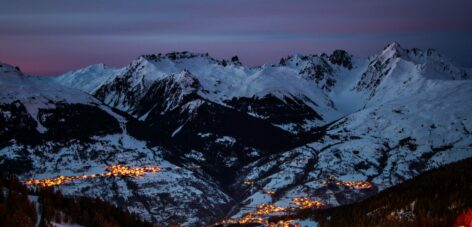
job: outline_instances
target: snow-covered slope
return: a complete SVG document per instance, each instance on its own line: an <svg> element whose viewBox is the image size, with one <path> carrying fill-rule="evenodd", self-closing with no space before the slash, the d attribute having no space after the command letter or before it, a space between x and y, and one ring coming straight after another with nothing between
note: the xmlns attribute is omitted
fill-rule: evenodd
<svg viewBox="0 0 472 227"><path fill-rule="evenodd" d="M101 86L109 80L111 80L117 75L121 73L124 69L110 68L103 64L97 64L95 65L91 65L87 67L74 71L70 71L59 77L55 77L53 80L65 86L79 89L84 91L88 93L93 93Z"/></svg>
<svg viewBox="0 0 472 227"><path fill-rule="evenodd" d="M203 54L194 54L183 52L181 53L172 53L164 55L148 55L142 56L133 62L128 67L128 73L132 73L133 78L128 78L131 87L138 87L145 90L147 84L181 72L184 70L190 71L200 83L205 91L199 92L202 97L217 103L224 104L224 101L236 97L262 97L268 94L273 93L282 96L305 96L314 102L318 101L324 94L314 89L307 89L309 85L306 81L299 77L293 77L298 73L296 70L285 67L264 66L253 68L244 67L236 62L223 63L208 56Z"/></svg>
<svg viewBox="0 0 472 227"><path fill-rule="evenodd" d="M455 65L436 51L431 49L424 51L417 49L404 49L397 43L392 43L383 50L382 53L375 57L371 60L367 69L362 75L355 88L358 91L369 95L366 104L370 106L402 97L413 97L417 95L428 91L430 86L441 86L442 83L448 80L464 80L472 78L465 69L460 68Z"/></svg>
<svg viewBox="0 0 472 227"><path fill-rule="evenodd" d="M197 93L200 97L215 103L226 106L230 102L235 105L238 99L245 98L258 100L268 96L273 96L284 103L286 99L297 100L304 108L308 107L311 113L321 116L310 120L317 120L322 124L341 116L332 103L322 90L317 88L316 82L300 74L301 67L291 67L279 65L267 65L252 68L242 66L236 58L231 61L220 61L212 58L206 54L196 54L184 52L161 55L144 55L134 61L119 75L110 77L107 83L93 89L83 87L84 91L96 90L96 92L91 92L106 103L121 110L133 113L135 109L139 108L138 103L144 96L152 84L185 71L189 72L202 87ZM65 81L70 81L79 76L74 73L62 75L57 81L66 85ZM248 111L254 115L263 118L259 113ZM146 119L143 115L134 115L138 118ZM308 58L300 61L312 61Z"/></svg>
<svg viewBox="0 0 472 227"><path fill-rule="evenodd" d="M0 103L6 104L16 102L24 107L28 113L36 123L39 132L44 132L45 129L41 123L38 114L39 109L44 108L42 109L54 108L56 103L71 103L69 104L85 103L93 105L97 105L101 102L79 90L69 88L50 83L48 79L44 78L34 77L24 74L16 67L6 64L0 63Z"/></svg>
<svg viewBox="0 0 472 227"><path fill-rule="evenodd" d="M405 50L395 43L388 46L380 55L373 58L366 71L348 92L359 96L364 108L346 116L329 125L323 138L314 143L309 143L293 150L261 159L244 167L239 175L239 180L232 187L247 190L240 207L232 213L233 217L239 217L246 212L255 210L254 206L263 203L273 203L278 206L287 207L294 197L306 197L324 202L332 206L349 203L401 182L425 171L445 164L472 156L472 123L471 116L472 80L468 80L466 70L458 68L433 51ZM358 189L346 187L336 182L368 182L374 186L369 189ZM246 181L255 182L250 185L243 185Z"/></svg>
<svg viewBox="0 0 472 227"><path fill-rule="evenodd" d="M298 74L298 70L287 67L273 66L266 66L254 68L243 67L235 57L230 61L214 59L205 54L195 54L184 52L161 55L145 55L138 58L125 68L121 74L114 76L96 89L92 94L107 105L128 113L138 120L137 124L145 125L148 129L144 132L134 131L144 139L154 144L164 141L181 146L183 151L174 151L169 158L178 160L184 157L192 157L191 153L200 152L204 158L188 158L184 161L191 161L207 169L236 168L265 154L277 152L292 148L300 144L299 139L289 132L305 130L304 125L308 129L316 125L324 124L341 116L327 97L314 81L308 80ZM78 76L68 73L55 82L67 81ZM217 171L212 175L220 180L229 180ZM221 138L231 138L231 143L225 142ZM292 125L296 125L300 130L293 130Z"/></svg>
<svg viewBox="0 0 472 227"><path fill-rule="evenodd" d="M374 192L399 183L432 168L472 156L472 130L471 105L464 105L472 97L472 81L452 81L409 100L398 99L374 107L370 107L346 117L329 126L325 137L321 140L278 155L259 160L244 168L236 187L241 187L243 181L254 181L256 186L246 187L249 193L247 198L243 203L247 207L252 207L256 204L265 203L287 204L294 197L308 196L335 205L351 202L368 193ZM333 187L325 183L332 176L345 181L366 181L374 184L375 188L368 190L352 190L341 187ZM276 196L266 195L263 191L274 191Z"/></svg>
<svg viewBox="0 0 472 227"><path fill-rule="evenodd" d="M48 78L35 77L23 74L18 67L15 67L4 63L0 63L0 74L1 72L0 83L1 88L0 91L0 102L10 102L15 100L30 99L34 99L42 96L45 99L49 99L73 103L78 103L91 102L99 103L99 101L92 97L84 94L81 90L69 89L66 87L50 83Z"/></svg>
<svg viewBox="0 0 472 227"><path fill-rule="evenodd" d="M0 169L18 174L22 180L48 178L62 176L77 176L103 173L108 165L120 164L139 167L154 166L161 168L159 172L139 177L117 177L89 179L84 179L57 186L65 195L97 197L113 203L156 223L168 224L177 223L192 225L205 222L211 222L223 215L226 208L232 201L207 174L184 167L177 166L163 159L164 148L160 147L149 148L145 142L137 140L128 134L126 126L128 117L115 112L87 93L55 84L48 79L33 77L24 74L15 67L0 63ZM201 217L200 213L206 213L205 217Z"/></svg>
<svg viewBox="0 0 472 227"><path fill-rule="evenodd" d="M244 67L235 56L230 60L217 60L207 55L184 52L141 56L122 69L112 69L99 65L68 73L57 78L42 79L24 75L12 66L3 65L0 69L1 94L0 123L9 124L0 133L0 168L16 170L23 177L45 177L57 174L89 174L103 171L106 165L120 163L138 166L155 164L163 167L163 171L136 178L87 179L59 186L64 192L102 198L126 207L158 223L182 223L190 225L222 218L229 209L228 216L239 217L246 212L256 210L258 205L272 203L281 207L292 206L294 198L305 197L323 202L331 206L353 202L438 166L472 156L472 122L470 118L472 93L471 69L462 69L434 50L405 49L393 42L378 54L369 58L355 57L340 49L331 54L287 56L277 64L257 67ZM83 90L66 89L63 85ZM39 167L42 162L48 163L45 167Z"/></svg>

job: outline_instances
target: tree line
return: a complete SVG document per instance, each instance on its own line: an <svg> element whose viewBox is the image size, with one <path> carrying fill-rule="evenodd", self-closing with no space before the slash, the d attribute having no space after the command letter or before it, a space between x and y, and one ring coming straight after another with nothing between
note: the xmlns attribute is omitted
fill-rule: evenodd
<svg viewBox="0 0 472 227"><path fill-rule="evenodd" d="M376 195L365 200L352 204L338 207L322 209L305 209L296 214L287 216L277 217L273 217L271 221L276 221L282 219L311 219L316 221L321 226L442 226L472 226L472 173L471 169L472 163L472 157L465 160L450 164L428 172L385 190Z"/></svg>
<svg viewBox="0 0 472 227"><path fill-rule="evenodd" d="M124 226L149 227L153 224L142 220L135 215L102 201L98 199L82 197L67 197L62 195L60 191L57 191L52 188L46 188L30 189L21 182L14 175L1 173L0 180L0 226L4 226L31 227L37 224L42 227L51 226L51 222L62 223L71 223L86 226L115 227Z"/></svg>

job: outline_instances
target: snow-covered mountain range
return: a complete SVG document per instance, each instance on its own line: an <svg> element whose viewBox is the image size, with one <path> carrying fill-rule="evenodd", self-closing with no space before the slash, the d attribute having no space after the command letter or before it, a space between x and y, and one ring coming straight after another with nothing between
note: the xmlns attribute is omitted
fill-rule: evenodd
<svg viewBox="0 0 472 227"><path fill-rule="evenodd" d="M153 165L161 167L162 171L137 178L95 178L71 182L57 187L68 195L98 197L132 211L153 222L166 224L177 223L188 225L209 224L227 217L238 218L264 204L286 207L297 197L308 197L333 206L349 203L370 195L435 167L472 156L472 70L459 67L435 50L406 49L393 42L376 55L368 58L355 57L340 49L330 54L289 56L280 60L278 64L249 67L243 66L237 57L227 60L217 60L208 55L184 52L141 56L123 68L109 68L101 63L51 78L24 75L18 68L0 63L0 168L17 174L24 179L99 173L108 165L119 164L134 166ZM361 182L369 182L373 187L365 188L346 187L338 182Z"/></svg>

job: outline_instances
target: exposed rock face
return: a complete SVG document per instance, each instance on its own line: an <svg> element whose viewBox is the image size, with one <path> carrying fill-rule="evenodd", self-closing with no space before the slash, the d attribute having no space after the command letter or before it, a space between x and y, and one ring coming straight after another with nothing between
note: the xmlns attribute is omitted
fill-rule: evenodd
<svg viewBox="0 0 472 227"><path fill-rule="evenodd" d="M40 136L36 129L37 125L36 121L29 115L26 109L22 103L17 101L11 103L5 104L0 104L0 112L2 113L0 116L0 125L3 125L0 129L0 148L8 146L11 140L15 140L25 144L34 144L38 142Z"/></svg>
<svg viewBox="0 0 472 227"><path fill-rule="evenodd" d="M156 223L171 224L178 223L190 226L209 224L228 216L238 217L264 203L286 206L296 197L312 197L332 206L354 202L438 166L472 156L472 122L470 118L472 91L469 70L456 66L434 50L405 49L393 42L379 54L367 59L357 58L339 49L330 54L290 56L281 60L280 64L257 67L244 67L236 56L228 60L217 60L205 54L182 52L141 56L125 68L117 69L96 65L50 79L27 76L12 66L0 63L0 170L18 173L23 180L63 175L93 174L102 171L107 165L119 163L134 166L159 166L163 171L136 178L100 178L86 179L58 186L66 195L79 195L102 198ZM368 188L351 187L360 181L368 183Z"/></svg>
<svg viewBox="0 0 472 227"><path fill-rule="evenodd" d="M318 86L323 90L327 91L331 91L332 87L335 86L336 82L335 76L333 75L334 71L334 69L330 66L326 60L322 58L320 62L318 63L311 63L307 65L307 66L300 70L299 74L308 79L315 81Z"/></svg>
<svg viewBox="0 0 472 227"><path fill-rule="evenodd" d="M38 114L38 119L40 119L40 123L47 129L45 136L48 138L56 140L64 140L86 138L94 136L101 136L109 134L122 133L118 120L103 110L95 106L79 104L71 104L57 103L55 109L39 109Z"/></svg>
<svg viewBox="0 0 472 227"><path fill-rule="evenodd" d="M139 215L143 218L156 223L195 225L212 222L223 217L234 203L230 197L222 191L216 181L206 173L173 164L163 158L167 152L161 147L152 147L130 136L127 125L134 119L126 114L108 107L86 93L63 87L50 81L26 76L12 68L0 75L0 122L2 126L0 130L0 171L18 174L23 181L31 178L42 179L61 175L70 176L90 175L103 172L108 165L121 163L130 166L158 166L162 171L137 178L116 177L85 179L55 186L68 196L87 196L102 199ZM3 64L1 68L9 68Z"/></svg>
<svg viewBox="0 0 472 227"><path fill-rule="evenodd" d="M324 119L303 101L295 97L284 97L282 100L270 94L260 98L258 97L246 98L248 97L234 98L225 103L238 110L266 120L276 125L280 125L293 123L301 126L307 119L308 121L323 120ZM312 104L316 106L316 103ZM303 130L301 127L299 130Z"/></svg>
<svg viewBox="0 0 472 227"><path fill-rule="evenodd" d="M353 68L353 64L351 58L351 57L346 51L342 50L335 50L329 57L330 62L333 64L339 65L344 67L348 69L352 69Z"/></svg>

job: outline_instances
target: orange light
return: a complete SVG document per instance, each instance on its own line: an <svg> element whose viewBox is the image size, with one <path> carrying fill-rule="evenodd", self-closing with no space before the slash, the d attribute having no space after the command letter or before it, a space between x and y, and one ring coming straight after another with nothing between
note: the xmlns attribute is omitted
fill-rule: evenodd
<svg viewBox="0 0 472 227"><path fill-rule="evenodd" d="M373 185L371 183L362 181L339 181L341 182L337 182L336 185L343 185L343 186L352 188L357 189L369 189L373 188Z"/></svg>
<svg viewBox="0 0 472 227"><path fill-rule="evenodd" d="M137 177L145 175L147 173L155 173L161 170L159 167L129 167L122 165L118 164L116 165L111 165L106 167L106 172L99 174L84 175L74 176L61 176L54 178L48 178L39 180L35 179L27 180L25 183L28 185L36 185L42 187L47 187L59 185L69 183L76 180L93 178L102 177Z"/></svg>
<svg viewBox="0 0 472 227"><path fill-rule="evenodd" d="M322 180L320 183L325 185L329 183L333 183L338 186L342 186L350 188L359 189L371 189L375 186L372 183L364 181L346 181L338 180L338 177L334 175L330 175L329 177L328 175L328 180Z"/></svg>
<svg viewBox="0 0 472 227"><path fill-rule="evenodd" d="M286 227L291 226L295 227L300 225L293 223L292 224L293 220L280 221L276 223L272 223L268 221L269 217L275 214L282 215L286 214L291 211L308 208L324 206L328 204L315 200L310 200L305 197L291 199L292 203L296 205L296 207L280 207L273 204L262 204L256 207L256 211L245 213L241 218L231 219L227 219L217 223L214 225L237 224L259 224L270 227Z"/></svg>

